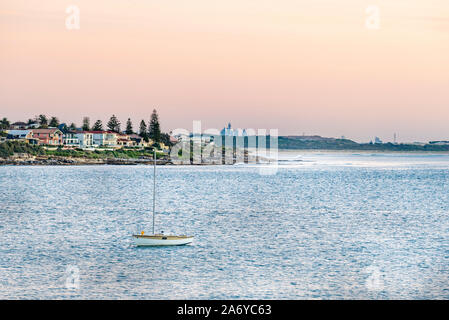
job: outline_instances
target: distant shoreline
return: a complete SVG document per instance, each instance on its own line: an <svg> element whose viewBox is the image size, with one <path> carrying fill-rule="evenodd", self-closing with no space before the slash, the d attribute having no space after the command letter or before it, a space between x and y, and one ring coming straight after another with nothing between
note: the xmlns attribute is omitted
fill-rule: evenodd
<svg viewBox="0 0 449 320"><path fill-rule="evenodd" d="M380 142L372 143L360 143L347 139L326 138L319 136L280 136L278 142L278 150L315 150L338 151L361 152L420 152L428 153L429 152L449 152L449 141L433 141L425 144L409 143L384 143Z"/></svg>
<svg viewBox="0 0 449 320"><path fill-rule="evenodd" d="M37 157L29 156L31 157L11 158L0 158L0 167L3 166L95 166L114 165L123 166L146 165L150 166L154 164L152 159L144 159L130 158L126 159L112 158L94 159L82 157L59 157L51 156ZM278 149L278 153L285 154L351 154L355 155L386 154L390 154L423 155L449 155L449 151L402 151L380 150L339 150L317 149ZM168 159L158 159L156 164L159 166L179 166ZM200 163L196 164L185 164L183 165L198 166L215 166L220 164ZM222 164L223 165L234 165L232 164Z"/></svg>
<svg viewBox="0 0 449 320"><path fill-rule="evenodd" d="M319 152L324 153L359 153L361 154L380 153L384 154L389 153L393 153L397 154L399 153L414 154L412 153L421 154L433 154L431 153L440 154L449 154L449 150L440 150L442 151L436 150L369 150L363 149L365 150L353 149L280 149L279 147L278 152L290 152L295 153L299 152L304 153L315 153Z"/></svg>

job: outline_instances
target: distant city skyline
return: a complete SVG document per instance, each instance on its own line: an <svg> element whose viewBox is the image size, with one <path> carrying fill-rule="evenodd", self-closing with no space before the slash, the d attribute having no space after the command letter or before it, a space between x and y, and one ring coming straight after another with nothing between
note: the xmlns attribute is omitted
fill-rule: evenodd
<svg viewBox="0 0 449 320"><path fill-rule="evenodd" d="M401 141L397 133L394 133L390 140L387 136L385 140L375 135L365 140L360 140L343 135L337 136L326 136L319 133L311 133L301 132L303 133L287 134L279 134L283 136L318 136L336 138L347 139L359 142L387 143L388 142L398 143L405 142L418 142L441 141L447 141L449 139L441 138L426 140L417 140L411 141L405 140ZM248 129L257 131L259 129L266 129L268 133L270 128L261 128L239 127L232 126L232 122L227 122L222 127L212 128L218 130L223 135L247 135L246 130ZM84 117L79 122L70 120L68 121L63 121L58 117L56 116L60 122L60 124L65 124L70 127L72 121L80 129L83 125L82 121ZM91 127L94 125L95 121L99 120L103 123L104 130L108 130L106 127L109 118L101 119L93 119L89 117ZM146 119L141 119L136 122L131 119L134 132L139 132L139 125L141 120L145 120L146 124L150 120ZM35 116L24 119L20 119L16 121L10 121L11 123L22 122L26 123L30 120L38 121ZM126 131L126 122L119 119L122 131ZM165 128L162 125L163 131L169 132L178 128ZM192 128L185 127L181 128L192 132ZM212 127L201 127L202 132ZM47 115L49 120L52 115ZM125 119L128 120L129 117Z"/></svg>
<svg viewBox="0 0 449 320"><path fill-rule="evenodd" d="M273 0L212 2L204 0L166 2L162 1L102 0L93 1L79 0L73 3L80 9L80 30L66 30L66 8L72 4L54 0L3 0L0 5L0 115L14 121L25 120L41 113L81 125L83 116L89 116L92 123L99 118L105 123L114 113L124 125L129 116L137 129L140 119L149 120L154 107L158 110L163 131L179 128L192 129L192 121L201 120L204 129L212 128L220 129L231 121L233 128L278 129L280 135L319 135L327 137L344 137L360 142L368 142L378 137L384 142L393 141L403 142L449 140L449 3L445 0L378 0L374 1L344 0L288 0L281 3ZM366 7L376 5L380 10L380 27L374 31L366 27Z"/></svg>
<svg viewBox="0 0 449 320"><path fill-rule="evenodd" d="M449 140L449 133L441 136L433 135L426 139L426 135L414 135L406 137L402 137L399 133L394 132L389 135L378 134L374 130L372 136L361 131L359 135L352 136L345 134L331 134L333 133L326 134L317 130L305 131L298 130L291 132L270 126L264 127L238 126L231 125L233 129L266 129L267 131L270 129L279 129L279 134L284 136L291 135L301 136L303 135L310 136L317 135L325 137L343 138L353 140L359 142L365 142L374 141L376 137L380 138L383 142L425 142L439 140ZM135 131L138 131L138 127L141 120L149 121L150 116L139 118L126 116L120 117L116 115L121 123L122 129L125 130L126 122L130 117ZM73 121L78 127L82 127L82 121L85 116L81 116L76 119L67 119L65 120L57 115L50 114L46 114L48 117L55 116L59 119L61 123L65 123L69 126ZM12 122L22 121L26 122L30 119L32 119L36 116L26 116L22 118L14 118L8 117L8 112L1 111L0 117L7 117ZM101 120L104 127L112 114L111 115L102 117L90 117L90 124L93 125L96 120ZM229 123L233 123L235 122L226 120L216 127L208 126L201 128L204 130L213 128L220 131ZM169 122L162 118L161 125L162 129L168 132L175 129L175 127L168 127L165 122ZM186 122L186 125L182 127L176 127L192 131L192 122L199 119L193 119L190 123ZM221 121L219 120L214 121L215 124ZM237 122L242 123L242 121L234 121Z"/></svg>

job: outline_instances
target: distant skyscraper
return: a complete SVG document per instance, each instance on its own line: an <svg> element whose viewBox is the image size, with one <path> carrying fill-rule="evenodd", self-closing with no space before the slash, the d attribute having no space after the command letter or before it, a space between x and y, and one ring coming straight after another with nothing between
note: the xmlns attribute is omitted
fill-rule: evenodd
<svg viewBox="0 0 449 320"><path fill-rule="evenodd" d="M220 135L225 136L247 136L248 134L246 129L232 129L230 121L227 126L228 127L224 127L220 132Z"/></svg>
<svg viewBox="0 0 449 320"><path fill-rule="evenodd" d="M229 122L227 127L225 127L221 130L220 134L223 136L231 136L233 135L233 131L231 127L231 123Z"/></svg>

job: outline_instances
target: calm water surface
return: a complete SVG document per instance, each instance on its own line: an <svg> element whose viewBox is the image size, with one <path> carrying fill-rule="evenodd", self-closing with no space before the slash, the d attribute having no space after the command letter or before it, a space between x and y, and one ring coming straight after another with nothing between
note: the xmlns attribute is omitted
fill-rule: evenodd
<svg viewBox="0 0 449 320"><path fill-rule="evenodd" d="M261 175L261 166L249 165L225 166L172 166L158 167L157 232L195 235L195 244L181 247L138 248L133 245L131 234L142 230L151 231L152 183L152 168L145 166L18 167L0 166L0 298L77 299L301 299L406 299L449 298L449 155L318 153L282 153L276 175ZM69 270L79 271L78 288L67 287L66 279L72 279Z"/></svg>

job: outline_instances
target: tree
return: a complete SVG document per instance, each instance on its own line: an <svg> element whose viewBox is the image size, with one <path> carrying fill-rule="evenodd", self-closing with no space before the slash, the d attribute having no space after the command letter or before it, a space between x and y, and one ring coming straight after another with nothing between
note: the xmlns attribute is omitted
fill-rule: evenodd
<svg viewBox="0 0 449 320"><path fill-rule="evenodd" d="M153 140L155 144L156 143L159 143L161 140L161 134L159 121L157 111L154 109L152 114L149 126L149 138Z"/></svg>
<svg viewBox="0 0 449 320"><path fill-rule="evenodd" d="M50 127L58 127L59 125L59 121L57 117L52 117L49 124Z"/></svg>
<svg viewBox="0 0 449 320"><path fill-rule="evenodd" d="M37 117L38 118L38 122L41 128L45 128L48 127L48 120L46 116L47 115L42 114Z"/></svg>
<svg viewBox="0 0 449 320"><path fill-rule="evenodd" d="M126 129L125 133L128 134L133 134L133 128L132 123L130 118L128 118L126 125Z"/></svg>
<svg viewBox="0 0 449 320"><path fill-rule="evenodd" d="M92 128L93 131L103 131L103 125L101 120L97 120L94 124L94 126Z"/></svg>
<svg viewBox="0 0 449 320"><path fill-rule="evenodd" d="M82 130L85 131L89 131L90 129L90 121L89 117L84 117L83 120Z"/></svg>
<svg viewBox="0 0 449 320"><path fill-rule="evenodd" d="M149 140L147 130L147 126L144 120L141 120L140 125L140 129L139 134L147 143Z"/></svg>
<svg viewBox="0 0 449 320"><path fill-rule="evenodd" d="M76 124L75 123L71 123L69 127L69 130L75 131L76 129Z"/></svg>
<svg viewBox="0 0 449 320"><path fill-rule="evenodd" d="M161 133L161 142L165 145L169 147L173 146L173 144L170 140L170 135L167 133Z"/></svg>
<svg viewBox="0 0 449 320"><path fill-rule="evenodd" d="M112 115L112 116L107 124L108 129L115 132L120 132L120 128L121 124L115 115Z"/></svg>
<svg viewBox="0 0 449 320"><path fill-rule="evenodd" d="M1 120L0 121L0 129L8 129L10 125L10 124L9 120L5 117Z"/></svg>

